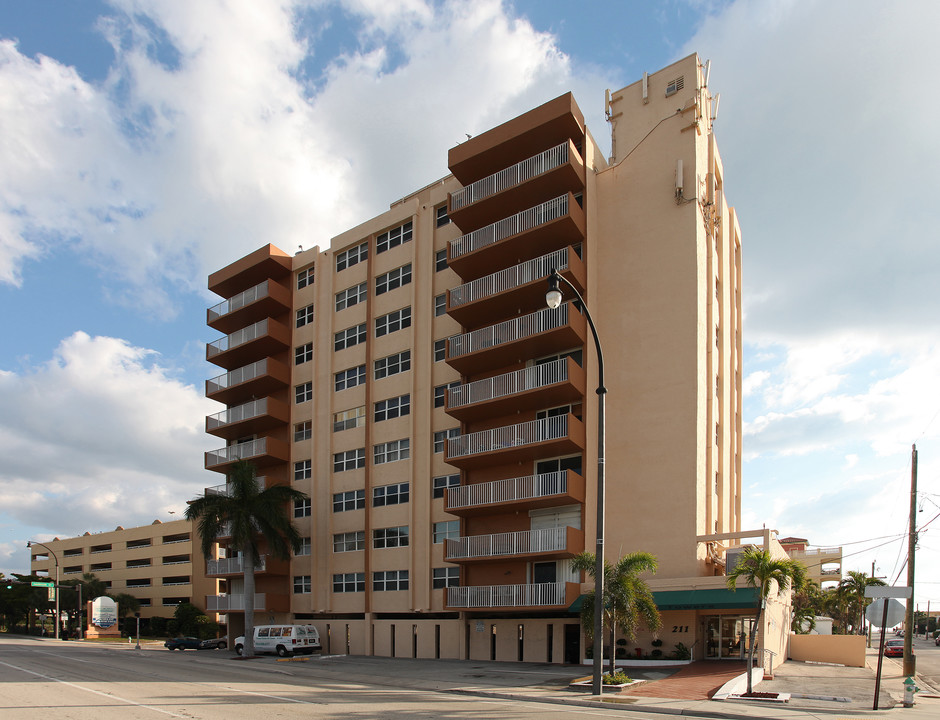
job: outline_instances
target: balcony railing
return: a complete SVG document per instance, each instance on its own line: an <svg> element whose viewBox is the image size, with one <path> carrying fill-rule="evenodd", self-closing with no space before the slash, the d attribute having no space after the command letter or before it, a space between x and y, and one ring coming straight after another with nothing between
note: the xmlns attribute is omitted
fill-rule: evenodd
<svg viewBox="0 0 940 720"><path fill-rule="evenodd" d="M793 557L804 557L828 555L842 555L842 547L820 547L818 548L807 548L803 550L794 550L788 553Z"/></svg>
<svg viewBox="0 0 940 720"><path fill-rule="evenodd" d="M210 395L221 390L231 387L264 375L267 373L267 360L266 358L208 380L206 384L206 394Z"/></svg>
<svg viewBox="0 0 940 720"><path fill-rule="evenodd" d="M448 560L492 557L563 551L567 549L568 530L566 526L546 529L510 532L473 536L461 537L457 539L448 539L446 543L446 556Z"/></svg>
<svg viewBox="0 0 940 720"><path fill-rule="evenodd" d="M449 488L447 494L447 510L499 503L506 503L567 493L567 471L559 471Z"/></svg>
<svg viewBox="0 0 940 720"><path fill-rule="evenodd" d="M209 309L208 314L208 320L210 323L221 317L248 305L264 297L268 296L269 292L268 279L261 283L238 294L224 301Z"/></svg>
<svg viewBox="0 0 940 720"><path fill-rule="evenodd" d="M563 439L568 436L568 415L560 415L462 435L447 440L447 458L456 458L481 453L485 453L547 441Z"/></svg>
<svg viewBox="0 0 940 720"><path fill-rule="evenodd" d="M462 256L552 221L567 215L569 203L567 195L563 195L457 238L449 243L449 258L456 258Z"/></svg>
<svg viewBox="0 0 940 720"><path fill-rule="evenodd" d="M568 163L568 141L480 180L452 194L450 207L453 211L502 191L520 184L536 176Z"/></svg>
<svg viewBox="0 0 940 720"><path fill-rule="evenodd" d="M211 358L220 353L227 351L263 336L268 333L268 318L265 319L230 334L207 345L207 358Z"/></svg>
<svg viewBox="0 0 940 720"><path fill-rule="evenodd" d="M448 358L454 358L489 348L514 342L550 330L566 326L569 318L569 303L565 303L554 309L547 308L510 320L449 338L448 345Z"/></svg>
<svg viewBox="0 0 940 720"><path fill-rule="evenodd" d="M268 398L261 398L207 417L207 432L226 425L265 415L268 410Z"/></svg>
<svg viewBox="0 0 940 720"><path fill-rule="evenodd" d="M533 607L565 605L566 601L566 583L544 583L538 584L479 586L451 587L447 589L447 606L453 608Z"/></svg>
<svg viewBox="0 0 940 720"><path fill-rule="evenodd" d="M229 497L231 497L232 487L229 483L219 485L206 488L205 493L207 495L219 495ZM266 477L264 476L256 476L255 480L258 491L264 490Z"/></svg>
<svg viewBox="0 0 940 720"><path fill-rule="evenodd" d="M841 569L825 569L820 572L820 576L841 576Z"/></svg>
<svg viewBox="0 0 940 720"><path fill-rule="evenodd" d="M234 557L215 560L207 560L206 575L216 575L244 573L244 564L242 555ZM255 572L264 572L266 569L266 556L262 555L255 565Z"/></svg>
<svg viewBox="0 0 940 720"><path fill-rule="evenodd" d="M453 308L504 292L537 280L547 278L553 267L560 272L568 269L568 247L558 250L464 284L450 290L449 299L449 306Z"/></svg>
<svg viewBox="0 0 940 720"><path fill-rule="evenodd" d="M251 441L225 447L212 451L206 452L206 465L209 467L223 463L235 461L241 459L249 458L264 454L267 447L266 438L259 438Z"/></svg>
<svg viewBox="0 0 940 720"><path fill-rule="evenodd" d="M509 396L567 381L568 377L568 365L566 357L561 359L463 385L448 390L447 407L452 409Z"/></svg>
<svg viewBox="0 0 940 720"><path fill-rule="evenodd" d="M212 612L241 611L245 610L245 598L244 594L233 594L231 595L211 595L206 597L206 610ZM254 610L265 609L266 596L263 592L254 594Z"/></svg>

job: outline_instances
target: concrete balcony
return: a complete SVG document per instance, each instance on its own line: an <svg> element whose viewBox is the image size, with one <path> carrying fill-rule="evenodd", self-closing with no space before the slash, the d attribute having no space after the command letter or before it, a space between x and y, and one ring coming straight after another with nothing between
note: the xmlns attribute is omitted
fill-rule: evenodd
<svg viewBox="0 0 940 720"><path fill-rule="evenodd" d="M227 483L205 488L205 495L220 495L230 497L232 496L232 486ZM256 482L256 486L259 492L265 489L266 480L266 476L259 476L255 478Z"/></svg>
<svg viewBox="0 0 940 720"><path fill-rule="evenodd" d="M226 613L231 612L245 612L245 595L241 594L206 595L206 612ZM255 611L289 612L289 595L275 595L268 593L255 593L253 607Z"/></svg>
<svg viewBox="0 0 940 720"><path fill-rule="evenodd" d="M205 469L226 473L239 460L250 460L258 467L288 462L290 455L290 448L288 444L271 437L265 437L246 442L228 446L205 453Z"/></svg>
<svg viewBox="0 0 940 720"><path fill-rule="evenodd" d="M290 345L290 330L286 325L270 318L266 318L260 321L236 331L206 346L206 360L227 369L234 369L259 358L286 351Z"/></svg>
<svg viewBox="0 0 940 720"><path fill-rule="evenodd" d="M289 422L290 410L287 404L273 398L262 398L226 410L206 418L206 433L231 440L251 435L256 435Z"/></svg>
<svg viewBox="0 0 940 720"><path fill-rule="evenodd" d="M447 313L464 326L472 326L482 317L496 320L506 317L506 312L514 315L518 307L543 307L548 276L553 268L575 285L583 295L586 283L586 267L573 248L567 247L499 271L451 289L447 293Z"/></svg>
<svg viewBox="0 0 940 720"><path fill-rule="evenodd" d="M583 345L586 337L587 325L585 317L569 303L565 303L554 309L546 308L493 325L448 338L446 352L446 362L464 375L477 374L517 363L520 358L533 358L547 355Z"/></svg>
<svg viewBox="0 0 940 720"><path fill-rule="evenodd" d="M571 358L567 357L504 374L461 385L448 391L445 407L447 413L463 422L467 422L486 417L497 417L517 411L557 406L581 402L585 391L585 370Z"/></svg>
<svg viewBox="0 0 940 720"><path fill-rule="evenodd" d="M571 139L474 182L449 196L448 215L461 229L476 228L489 224L518 210L532 205L547 197L553 197L570 192L577 193L584 190L584 162Z"/></svg>
<svg viewBox="0 0 940 720"><path fill-rule="evenodd" d="M487 561L496 558L528 559L533 558L546 559L570 557L584 550L584 539L583 530L567 526L545 529L520 531L461 537L457 539L447 539L445 546L445 561L458 563Z"/></svg>
<svg viewBox="0 0 940 720"><path fill-rule="evenodd" d="M500 608L504 609L513 608L525 609L570 607L580 595L580 587L578 583L557 583L453 587L447 588L445 607L449 609Z"/></svg>
<svg viewBox="0 0 940 720"><path fill-rule="evenodd" d="M463 517L493 513L494 509L525 511L540 508L583 503L585 496L585 481L583 476L569 470L558 472L545 473L448 488L445 497L445 508L448 513Z"/></svg>
<svg viewBox="0 0 940 720"><path fill-rule="evenodd" d="M568 414L510 425L461 435L447 441L445 462L461 469L471 469L509 463L532 461L541 457L550 457L584 452L586 439L584 424L572 414Z"/></svg>
<svg viewBox="0 0 940 720"><path fill-rule="evenodd" d="M267 317L281 315L291 310L291 294L288 288L270 280L266 280L218 304L207 310L207 325L223 333L231 333L241 328Z"/></svg>
<svg viewBox="0 0 940 720"><path fill-rule="evenodd" d="M243 575L245 567L242 555L229 558L224 558L206 561L206 576L214 576ZM262 555L255 566L255 574L279 571L285 575L288 568L288 561L277 562L275 558L270 559L274 562L269 562L267 555Z"/></svg>
<svg viewBox="0 0 940 720"><path fill-rule="evenodd" d="M290 368L285 364L270 358L265 358L223 374L206 381L206 397L225 403L237 402L238 399L265 396L276 390L286 388L290 382Z"/></svg>
<svg viewBox="0 0 940 720"><path fill-rule="evenodd" d="M523 259L530 259L546 252L581 243L585 237L585 215L572 194L568 193L546 201L455 239L448 244L448 265L464 279L483 277L492 267L508 267Z"/></svg>

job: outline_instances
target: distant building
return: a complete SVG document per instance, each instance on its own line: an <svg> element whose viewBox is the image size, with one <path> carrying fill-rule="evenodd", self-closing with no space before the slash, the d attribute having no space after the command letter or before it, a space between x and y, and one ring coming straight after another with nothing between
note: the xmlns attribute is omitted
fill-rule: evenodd
<svg viewBox="0 0 940 720"><path fill-rule="evenodd" d="M800 561L807 567L807 577L822 587L825 582L830 586L834 583L838 584L842 578L842 547L811 547L805 538L788 537L778 540L791 559Z"/></svg>

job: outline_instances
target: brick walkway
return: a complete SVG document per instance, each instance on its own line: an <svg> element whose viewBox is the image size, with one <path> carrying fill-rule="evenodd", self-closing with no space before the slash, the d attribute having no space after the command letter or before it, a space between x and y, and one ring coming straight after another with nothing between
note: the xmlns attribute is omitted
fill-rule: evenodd
<svg viewBox="0 0 940 720"><path fill-rule="evenodd" d="M700 700L709 699L722 685L745 672L746 666L745 662L723 661L698 661L690 664L667 678L644 683L635 689L625 693L631 696L687 700Z"/></svg>

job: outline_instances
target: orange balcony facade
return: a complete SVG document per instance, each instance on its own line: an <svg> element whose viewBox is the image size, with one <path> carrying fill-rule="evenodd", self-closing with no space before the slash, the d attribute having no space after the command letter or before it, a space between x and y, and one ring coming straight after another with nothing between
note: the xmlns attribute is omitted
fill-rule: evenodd
<svg viewBox="0 0 940 720"><path fill-rule="evenodd" d="M206 346L206 360L227 369L237 368L260 357L269 356L286 351L290 345L290 330L286 325L271 318L267 318L236 331Z"/></svg>
<svg viewBox="0 0 940 720"><path fill-rule="evenodd" d="M445 560L454 563L483 562L498 559L546 559L567 558L584 551L584 532L577 528L567 526L552 528L468 536L446 540L445 549Z"/></svg>
<svg viewBox="0 0 940 720"><path fill-rule="evenodd" d="M288 288L271 280L266 280L230 298L207 310L207 325L227 335L267 317L281 315L291 310L291 293Z"/></svg>
<svg viewBox="0 0 940 720"><path fill-rule="evenodd" d="M272 245L268 244L226 267L211 274L208 280L208 290L222 297L230 298L244 290L257 285L267 279L285 279L292 274L292 261L291 256Z"/></svg>
<svg viewBox="0 0 940 720"><path fill-rule="evenodd" d="M449 587L445 599L445 608L450 610L499 608L504 609L516 609L528 611L542 609L549 610L570 607L580 596L580 587L578 583L566 582L557 583Z"/></svg>
<svg viewBox="0 0 940 720"><path fill-rule="evenodd" d="M252 435L262 434L268 430L288 423L290 415L289 407L286 403L267 396L206 417L206 433L231 440Z"/></svg>
<svg viewBox="0 0 940 720"><path fill-rule="evenodd" d="M585 498L585 481L583 476L570 470L545 473L448 488L445 497L445 508L448 513L463 517L492 514L497 508L500 512L510 510L525 512L534 509L583 503Z"/></svg>
<svg viewBox="0 0 940 720"><path fill-rule="evenodd" d="M447 440L445 461L454 466L466 470L500 464L533 461L539 458L581 453L585 451L585 428L583 423L573 415L569 414L545 418L466 434Z"/></svg>
<svg viewBox="0 0 940 720"><path fill-rule="evenodd" d="M263 437L246 442L231 445L205 453L205 465L206 469L224 473L229 471L238 460L249 460L259 467L288 462L290 455L290 448L288 444L273 437Z"/></svg>
<svg viewBox="0 0 940 720"><path fill-rule="evenodd" d="M206 577L220 577L239 576L244 574L245 566L241 556L206 561ZM268 555L262 555L255 567L255 574L270 574L287 576L289 572L289 561L278 559Z"/></svg>
<svg viewBox="0 0 940 720"><path fill-rule="evenodd" d="M286 388L290 383L290 368L285 364L270 358L266 358L238 368L206 381L206 397L228 404L243 398L265 396L279 389Z"/></svg>

